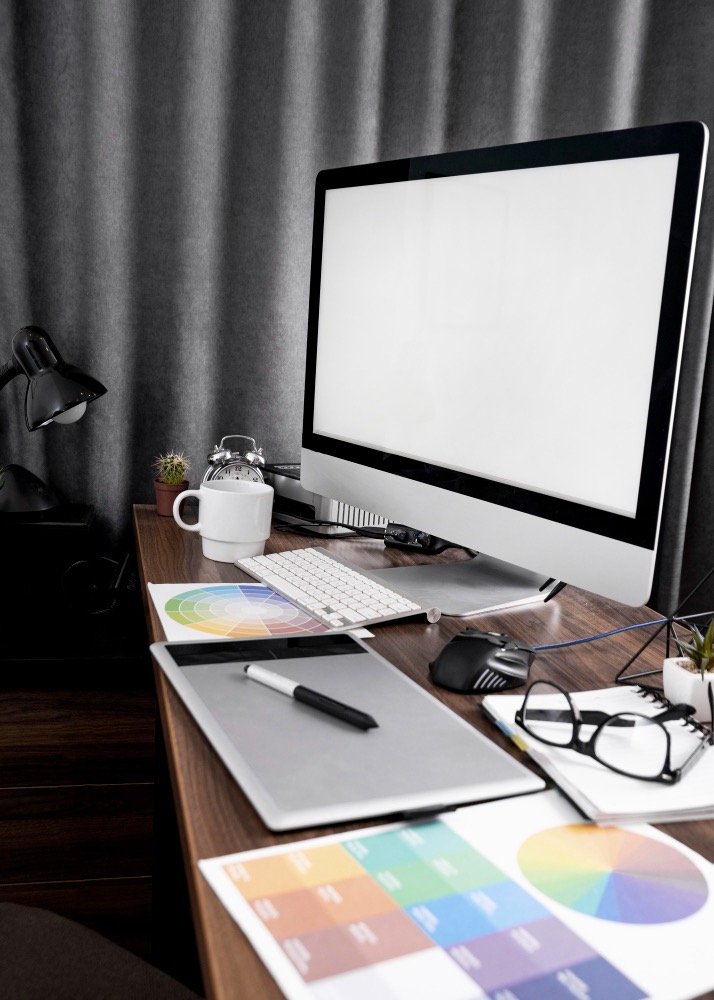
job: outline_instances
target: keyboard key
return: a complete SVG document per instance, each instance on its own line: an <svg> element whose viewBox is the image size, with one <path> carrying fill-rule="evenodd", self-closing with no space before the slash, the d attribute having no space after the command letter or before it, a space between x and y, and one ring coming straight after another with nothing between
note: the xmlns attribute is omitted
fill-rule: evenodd
<svg viewBox="0 0 714 1000"><path fill-rule="evenodd" d="M343 617L347 619L348 621L356 623L358 622L362 622L366 620L366 616L354 610L350 609L346 609L343 613Z"/></svg>

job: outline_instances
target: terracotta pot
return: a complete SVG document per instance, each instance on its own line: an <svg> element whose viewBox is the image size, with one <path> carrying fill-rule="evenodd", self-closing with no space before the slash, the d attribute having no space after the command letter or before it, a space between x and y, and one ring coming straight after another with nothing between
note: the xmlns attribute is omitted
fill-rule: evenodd
<svg viewBox="0 0 714 1000"><path fill-rule="evenodd" d="M187 489L189 485L188 481L183 481L177 484L168 484L158 481L154 481L156 500L157 515L172 517L174 500L177 495ZM183 501L180 506L183 508L184 504Z"/></svg>
<svg viewBox="0 0 714 1000"><path fill-rule="evenodd" d="M684 664L692 662L686 657L672 657L664 660L663 667L663 681L664 693L668 700L674 704L684 703L695 707L695 718L700 721L709 722L711 718L710 708L708 698L708 688L714 681L714 673L706 672L703 679L700 671L693 672L687 669Z"/></svg>

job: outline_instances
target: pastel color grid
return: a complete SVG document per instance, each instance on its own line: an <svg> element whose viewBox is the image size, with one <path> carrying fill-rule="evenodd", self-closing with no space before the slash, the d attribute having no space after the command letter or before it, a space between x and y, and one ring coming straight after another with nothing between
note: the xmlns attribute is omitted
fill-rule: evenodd
<svg viewBox="0 0 714 1000"><path fill-rule="evenodd" d="M590 1000L640 1000L647 995L518 884L440 820L360 836L335 843L267 855L226 864L224 870L292 965L315 1000L430 1000L441 996L453 1000L546 1000L585 995ZM539 868L536 838L530 838L522 862L530 872ZM659 860L663 845L643 838Z"/></svg>
<svg viewBox="0 0 714 1000"><path fill-rule="evenodd" d="M310 616L270 588L259 584L224 584L203 586L176 595L165 602L164 609L169 618L179 624L214 637L237 638L315 634L327 631L327 627Z"/></svg>

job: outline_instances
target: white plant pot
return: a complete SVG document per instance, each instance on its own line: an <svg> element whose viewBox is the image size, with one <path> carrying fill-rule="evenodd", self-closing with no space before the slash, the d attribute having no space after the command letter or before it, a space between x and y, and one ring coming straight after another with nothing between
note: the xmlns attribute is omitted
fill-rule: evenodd
<svg viewBox="0 0 714 1000"><path fill-rule="evenodd" d="M711 721L711 714L708 697L708 689L714 681L714 673L707 672L702 679L700 671L692 672L682 664L690 662L687 657L672 657L664 660L663 665L663 685L666 698L674 704L686 703L695 707L695 719L705 722Z"/></svg>

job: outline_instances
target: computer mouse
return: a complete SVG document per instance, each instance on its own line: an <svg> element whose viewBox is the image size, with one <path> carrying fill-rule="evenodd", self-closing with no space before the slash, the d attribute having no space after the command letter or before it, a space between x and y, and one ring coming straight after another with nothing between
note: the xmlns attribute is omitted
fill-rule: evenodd
<svg viewBox="0 0 714 1000"><path fill-rule="evenodd" d="M528 645L508 635L495 632L485 632L469 628L454 636L429 666L431 678L436 685L461 693L477 693L497 691L520 686L526 682L530 665L535 657L535 651Z"/></svg>

